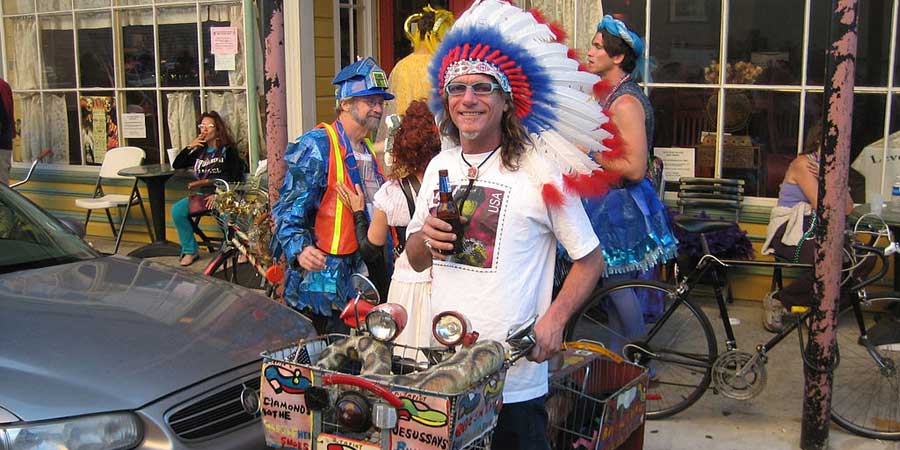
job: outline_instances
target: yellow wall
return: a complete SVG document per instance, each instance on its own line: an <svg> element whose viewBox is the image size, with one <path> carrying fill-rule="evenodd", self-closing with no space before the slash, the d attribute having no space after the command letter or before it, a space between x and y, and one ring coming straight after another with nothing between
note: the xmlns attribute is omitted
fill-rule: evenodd
<svg viewBox="0 0 900 450"><path fill-rule="evenodd" d="M314 4L314 29L315 63L316 109L318 122L332 122L335 117L335 110L334 87L331 83L335 75L335 53L334 48L335 32L333 10L333 2L326 0L316 0Z"/></svg>

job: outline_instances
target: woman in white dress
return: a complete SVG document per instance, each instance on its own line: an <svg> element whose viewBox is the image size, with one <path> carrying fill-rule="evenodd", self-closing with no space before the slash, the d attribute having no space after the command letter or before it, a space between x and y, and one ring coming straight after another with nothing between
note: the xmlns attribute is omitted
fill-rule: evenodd
<svg viewBox="0 0 900 450"><path fill-rule="evenodd" d="M412 269L402 248L405 241L405 231L414 211L415 200L425 170L429 162L440 150L440 138L433 116L424 101L417 100L410 103L396 133L392 152L393 162L391 175L376 193L373 202L375 209L370 225L363 212L364 202L360 186L356 186L356 193L339 184L338 192L342 201L354 211L357 238L365 259L382 257L388 235L392 233L395 251L394 269L387 297L388 302L400 304L407 310L409 318L405 331L401 333L395 342L412 347L428 347L432 345L431 331L432 313L429 306L431 290L431 278L430 269L419 273Z"/></svg>

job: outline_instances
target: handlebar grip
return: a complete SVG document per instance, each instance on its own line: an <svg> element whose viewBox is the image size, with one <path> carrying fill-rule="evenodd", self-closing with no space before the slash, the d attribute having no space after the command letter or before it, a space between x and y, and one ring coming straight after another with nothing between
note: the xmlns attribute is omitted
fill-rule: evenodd
<svg viewBox="0 0 900 450"><path fill-rule="evenodd" d="M404 405L399 398L387 389L373 382L363 378L351 375L343 374L331 374L323 376L323 385L345 384L359 387L365 389L382 398L395 408L400 408Z"/></svg>
<svg viewBox="0 0 900 450"><path fill-rule="evenodd" d="M39 161L50 155L53 151L49 148L45 148L38 156L38 157L35 159Z"/></svg>

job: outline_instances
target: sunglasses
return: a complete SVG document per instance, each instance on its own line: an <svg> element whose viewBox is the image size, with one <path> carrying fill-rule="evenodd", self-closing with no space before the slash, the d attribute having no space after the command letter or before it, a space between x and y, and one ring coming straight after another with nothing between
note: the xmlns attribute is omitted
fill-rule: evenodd
<svg viewBox="0 0 900 450"><path fill-rule="evenodd" d="M198 127L198 129L202 131L204 129L214 129L216 125L212 124L204 125L205 124L200 124L196 127Z"/></svg>
<svg viewBox="0 0 900 450"><path fill-rule="evenodd" d="M468 89L470 89L477 95L491 95L495 90L500 89L500 85L493 82L479 82L471 84L457 83L450 83L446 85L445 90L449 96L460 96L465 94Z"/></svg>

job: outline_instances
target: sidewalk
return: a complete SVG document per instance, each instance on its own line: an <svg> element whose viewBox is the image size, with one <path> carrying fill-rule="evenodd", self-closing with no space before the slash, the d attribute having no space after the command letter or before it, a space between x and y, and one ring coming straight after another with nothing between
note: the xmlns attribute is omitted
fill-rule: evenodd
<svg viewBox="0 0 900 450"><path fill-rule="evenodd" d="M733 400L708 390L699 401L685 411L667 419L647 422L644 448L648 450L720 450L764 449L769 450L798 449L800 441L804 379L796 334L791 334L770 352L767 367L768 380L765 390L756 398L746 401ZM762 328L762 303L738 301L728 307L730 316L741 321L733 327L741 350L752 353L757 345L765 342L773 336ZM833 423L829 433L829 448L843 450L900 450L900 442L881 441L863 438L847 432ZM713 299L701 302L716 331L721 348L724 331Z"/></svg>
<svg viewBox="0 0 900 450"><path fill-rule="evenodd" d="M766 388L758 397L748 401L733 400L709 391L696 403L684 412L660 421L648 421L646 425L644 450L747 450L754 449L775 450L798 449L800 442L803 390L804 381L796 334L788 337L769 353L769 361L767 365L768 381ZM733 327L742 351L752 352L757 344L765 342L772 336L762 328L762 303L737 301L728 308L731 316L741 322ZM867 439L846 432L836 425L831 425L828 448L840 450L900 450L900 443ZM713 299L699 301L714 324L721 348L724 334ZM100 251L111 251L114 243L112 239L88 235L86 239ZM211 257L210 253L201 251L201 259L186 269L200 273ZM179 257L161 257L152 259L178 268ZM125 254L141 245L123 241L119 253Z"/></svg>

